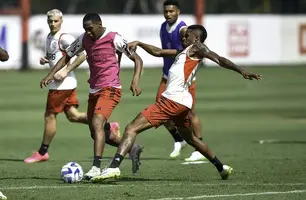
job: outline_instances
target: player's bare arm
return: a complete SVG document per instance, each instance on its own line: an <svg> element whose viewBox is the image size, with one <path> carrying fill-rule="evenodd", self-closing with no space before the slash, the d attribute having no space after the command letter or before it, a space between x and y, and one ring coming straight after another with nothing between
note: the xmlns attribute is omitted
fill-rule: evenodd
<svg viewBox="0 0 306 200"><path fill-rule="evenodd" d="M9 55L7 51L0 47L0 61L2 61L3 62L8 60L9 59Z"/></svg>
<svg viewBox="0 0 306 200"><path fill-rule="evenodd" d="M138 96L141 94L141 87L140 89L139 84L141 73L143 69L143 62L140 56L135 52L131 52L128 50L129 48L128 44L127 46L127 50L128 54L127 54L130 59L135 63L134 72L133 78L131 84L130 89L132 92L134 97L135 95Z"/></svg>
<svg viewBox="0 0 306 200"><path fill-rule="evenodd" d="M174 57L179 53L178 50L174 49L162 49L158 47L148 44L139 41L136 41L129 43L129 46L131 46L131 50L136 49L136 46L138 46L145 50L148 53L153 56L158 57Z"/></svg>
<svg viewBox="0 0 306 200"><path fill-rule="evenodd" d="M86 54L85 56L84 52L82 52L76 55L76 59L69 65L63 70L58 72L54 74L54 79L58 81L61 81L66 78L69 73L80 66L86 59Z"/></svg>
<svg viewBox="0 0 306 200"><path fill-rule="evenodd" d="M40 83L40 87L43 88L47 86L53 79L54 75L60 70L70 61L71 57L70 57L65 53L62 57L51 70L42 80Z"/></svg>
<svg viewBox="0 0 306 200"><path fill-rule="evenodd" d="M240 74L246 79L253 80L253 79L260 80L262 79L262 76L258 74L251 74L241 69L235 64L233 62L226 58L218 55L218 54L212 51L204 44L200 42L196 42L191 48L189 53L190 53L190 56L192 56L191 54L194 54L194 56L200 58L200 59L207 58L218 64L220 66L234 71Z"/></svg>

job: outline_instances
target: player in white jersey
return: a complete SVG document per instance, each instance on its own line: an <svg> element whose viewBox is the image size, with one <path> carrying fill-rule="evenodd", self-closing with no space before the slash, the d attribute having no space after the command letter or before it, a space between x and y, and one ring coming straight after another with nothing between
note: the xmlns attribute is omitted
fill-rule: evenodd
<svg viewBox="0 0 306 200"><path fill-rule="evenodd" d="M30 157L24 160L25 163L32 163L46 161L49 159L48 148L56 132L56 118L57 114L64 112L69 121L79 123L88 124L87 114L84 112L80 112L77 110L79 102L78 102L76 90L77 82L74 72L70 72L63 80L60 73L54 76L54 80L50 84L47 100L45 114L45 122L43 140L39 150ZM49 26L50 32L47 37L46 44L46 55L40 59L40 64L43 65L48 63L50 68L53 68L62 57L67 47L76 39L71 35L63 31L61 26L63 21L62 16L62 12L56 9L54 9L47 12L47 22ZM105 128L108 132L112 131L115 135L115 140L119 140L119 124L115 122L113 123L106 123ZM80 53L74 58L70 60L69 64L71 67L78 66L85 61L86 57L84 53Z"/></svg>
<svg viewBox="0 0 306 200"><path fill-rule="evenodd" d="M192 128L190 125L189 114L191 110L193 101L192 96L189 91L189 87L195 77L198 66L201 64L203 58L207 58L215 62L221 66L235 71L241 74L244 78L252 80L255 79L260 80L262 76L255 74L251 74L240 69L233 63L227 59L218 55L206 47L203 43L207 37L207 33L204 27L200 25L193 25L188 27L183 41L183 45L185 49L181 52L175 49L163 49L137 41L129 44L132 47L139 46L152 55L160 57L169 56L176 56L175 60L169 71L166 89L162 94L162 98L142 111L131 123L127 125L123 138L110 166L102 172L100 176L94 177L91 181L98 182L110 178L118 178L121 173L119 167L124 157L133 144L137 135L143 131L153 127L157 128L162 124L168 120L173 120L184 140L190 145L199 150L201 154L205 156L216 168L219 172L222 179L227 179L231 173L232 167L223 164L208 147L208 145L195 136L192 132ZM200 32L200 38L198 38L196 32Z"/></svg>

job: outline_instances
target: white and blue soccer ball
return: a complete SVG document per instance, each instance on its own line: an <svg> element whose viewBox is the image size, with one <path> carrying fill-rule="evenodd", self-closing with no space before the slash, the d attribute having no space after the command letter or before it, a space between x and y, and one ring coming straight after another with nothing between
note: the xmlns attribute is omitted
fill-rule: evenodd
<svg viewBox="0 0 306 200"><path fill-rule="evenodd" d="M84 173L82 168L78 163L74 162L69 162L64 165L61 170L61 176L62 180L66 183L75 183L80 182L83 178Z"/></svg>

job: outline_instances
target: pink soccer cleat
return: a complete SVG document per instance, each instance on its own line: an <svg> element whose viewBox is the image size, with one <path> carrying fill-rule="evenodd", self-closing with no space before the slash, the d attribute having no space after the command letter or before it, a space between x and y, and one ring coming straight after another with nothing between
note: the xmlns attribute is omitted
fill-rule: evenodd
<svg viewBox="0 0 306 200"><path fill-rule="evenodd" d="M110 122L111 130L110 128L111 132L112 133L116 135L116 136L121 137L120 128L119 123L117 122Z"/></svg>
<svg viewBox="0 0 306 200"><path fill-rule="evenodd" d="M34 154L32 156L25 159L24 160L25 163L34 163L46 161L49 159L49 155L47 152L45 155L41 155L37 152L34 152Z"/></svg>

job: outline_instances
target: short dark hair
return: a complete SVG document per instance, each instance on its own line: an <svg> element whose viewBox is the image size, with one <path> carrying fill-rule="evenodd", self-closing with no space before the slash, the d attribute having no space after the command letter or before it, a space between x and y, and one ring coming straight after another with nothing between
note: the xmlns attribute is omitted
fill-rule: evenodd
<svg viewBox="0 0 306 200"><path fill-rule="evenodd" d="M180 7L179 3L175 0L166 0L164 3L164 8L166 6L173 5L177 7L179 10L180 8Z"/></svg>
<svg viewBox="0 0 306 200"><path fill-rule="evenodd" d="M83 22L88 21L97 22L101 22L101 18L100 18L99 14L95 13L88 13L84 16L83 21Z"/></svg>
<svg viewBox="0 0 306 200"><path fill-rule="evenodd" d="M203 27L205 26L199 25L191 25L187 27L189 28L187 29L193 30L197 30L201 31L200 41L203 43L206 39L207 37L207 32L205 28Z"/></svg>

